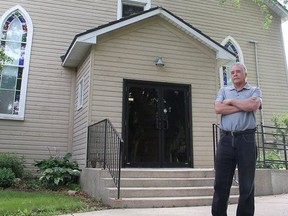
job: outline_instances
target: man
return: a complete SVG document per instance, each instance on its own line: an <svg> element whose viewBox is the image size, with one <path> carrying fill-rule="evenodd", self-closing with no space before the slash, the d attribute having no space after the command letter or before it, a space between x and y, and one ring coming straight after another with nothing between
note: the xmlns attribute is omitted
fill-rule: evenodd
<svg viewBox="0 0 288 216"><path fill-rule="evenodd" d="M215 103L215 110L216 114L221 114L221 119L220 123L221 133L219 144L217 148L215 167L216 172L215 177L214 194L212 208L212 216L227 216L227 209L229 196L235 170L237 165L238 170L239 184L239 198L237 210L237 216L254 216L254 183L257 155L257 149L255 137L256 123L256 110L260 108L261 104L261 92L259 88L253 87L246 82L247 70L244 64L240 63L235 63L231 68L231 78L233 86L220 88Z"/></svg>

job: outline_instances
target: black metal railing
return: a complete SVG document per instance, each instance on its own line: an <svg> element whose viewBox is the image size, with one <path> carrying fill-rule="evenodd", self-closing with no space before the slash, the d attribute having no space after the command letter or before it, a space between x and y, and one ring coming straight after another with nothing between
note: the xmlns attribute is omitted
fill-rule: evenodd
<svg viewBox="0 0 288 216"><path fill-rule="evenodd" d="M261 168L284 169L288 170L288 163L287 159L288 145L287 140L288 142L287 136L288 136L287 132L287 128L274 127L270 126L265 126L262 124L257 126L257 138L258 154L257 167Z"/></svg>
<svg viewBox="0 0 288 216"><path fill-rule="evenodd" d="M123 141L120 135L112 124L109 119L105 119L88 127L87 156L87 162L86 166L88 167L108 169L118 190L117 194L117 198L120 199L120 183L121 175L122 153Z"/></svg>
<svg viewBox="0 0 288 216"><path fill-rule="evenodd" d="M288 136L286 128L273 127L269 126L265 126L262 124L257 126L256 134L257 136L256 138L258 151L257 164L257 168L267 168L280 169L284 169L288 170L288 166L287 155L288 149L287 136ZM213 138L214 165L215 168L216 149L217 149L221 129L220 129L218 124L212 124Z"/></svg>

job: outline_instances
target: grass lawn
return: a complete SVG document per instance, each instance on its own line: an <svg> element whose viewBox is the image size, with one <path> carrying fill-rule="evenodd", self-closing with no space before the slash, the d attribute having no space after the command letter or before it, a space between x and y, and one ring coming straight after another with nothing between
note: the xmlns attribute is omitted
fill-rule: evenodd
<svg viewBox="0 0 288 216"><path fill-rule="evenodd" d="M78 193L74 196L70 196L63 192L39 191L32 191L32 192L12 190L10 189L6 189L4 190L0 190L0 215L5 216L44 216L64 214L76 212L82 212L89 211L98 210L106 208L102 203L96 201L84 193Z"/></svg>

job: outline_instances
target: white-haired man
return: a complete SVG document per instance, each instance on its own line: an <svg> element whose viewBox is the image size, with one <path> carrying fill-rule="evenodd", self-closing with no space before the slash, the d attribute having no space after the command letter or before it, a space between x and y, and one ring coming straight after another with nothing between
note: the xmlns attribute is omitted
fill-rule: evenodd
<svg viewBox="0 0 288 216"><path fill-rule="evenodd" d="M215 110L216 114L221 114L221 118L220 123L221 133L216 155L215 168L215 177L214 192L212 208L212 216L227 216L228 201L234 173L237 165L238 170L239 184L239 198L236 216L254 216L254 184L257 155L257 149L255 137L256 125L256 112L261 106L261 92L259 88L251 86L247 82L247 70L245 65L241 63L235 63L231 68L231 79L234 86L225 87L221 88L217 95L215 103Z"/></svg>

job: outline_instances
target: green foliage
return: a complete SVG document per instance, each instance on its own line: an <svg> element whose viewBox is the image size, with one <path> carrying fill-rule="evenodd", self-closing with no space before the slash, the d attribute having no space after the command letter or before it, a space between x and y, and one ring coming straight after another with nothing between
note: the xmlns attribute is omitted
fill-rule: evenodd
<svg viewBox="0 0 288 216"><path fill-rule="evenodd" d="M5 168L0 168L0 187L6 188L11 186L15 178L15 174L14 173L10 168L7 168L3 167Z"/></svg>
<svg viewBox="0 0 288 216"><path fill-rule="evenodd" d="M2 48L0 48L0 73L2 71L3 67L3 63L7 62L11 62L13 59L11 57L7 56Z"/></svg>
<svg viewBox="0 0 288 216"><path fill-rule="evenodd" d="M288 111L287 113L281 114L277 114L273 115L272 119L272 123L273 122L275 127L277 127L276 132L277 134L286 135L288 134Z"/></svg>
<svg viewBox="0 0 288 216"><path fill-rule="evenodd" d="M266 162L264 164L264 159L263 152L261 152L258 158L258 160L256 166L257 168L261 168L278 169L285 169L285 167L284 163L275 163L275 161L284 160L280 158L282 157L281 156L278 150L274 149L275 150L266 150L265 153L265 160Z"/></svg>
<svg viewBox="0 0 288 216"><path fill-rule="evenodd" d="M268 8L266 4L265 4L263 0L252 0L253 2L259 6L262 13L263 13L264 17L263 27L266 29L268 29L272 21L273 17L270 13ZM272 2L275 0L269 0Z"/></svg>
<svg viewBox="0 0 288 216"><path fill-rule="evenodd" d="M93 199L87 194L82 193L78 193L73 196L68 196L66 191L57 192L45 191L24 191L16 190L7 189L3 190L0 190L0 215L3 216L50 216L68 214L72 214L76 212L82 212L87 211L98 210L106 208L102 203Z"/></svg>
<svg viewBox="0 0 288 216"><path fill-rule="evenodd" d="M272 21L273 17L270 12L268 7L265 3L264 0L251 0L256 4L257 4L260 9L260 10L264 16L263 27L266 29L268 29ZM232 7L240 8L240 0L220 0L220 3L223 4L227 2L229 2L234 6ZM268 0L272 3L273 3L277 2L277 0ZM287 3L287 1L283 1L284 5L288 4Z"/></svg>
<svg viewBox="0 0 288 216"><path fill-rule="evenodd" d="M77 182L78 178L79 175L80 177L80 170L78 165L76 161L71 160L72 155L70 154L72 153L66 153L63 157L56 155L58 156L51 156L47 159L41 160L39 161L35 161L35 166L39 168L41 172L41 175L39 179L43 186L48 187L46 188L56 189L62 186L67 186L70 184Z"/></svg>
<svg viewBox="0 0 288 216"><path fill-rule="evenodd" d="M16 178L22 178L24 174L25 171L24 170L25 166L23 165L24 163L24 159L23 157L19 157L18 155L10 153L0 153L0 168L10 168L14 173Z"/></svg>

